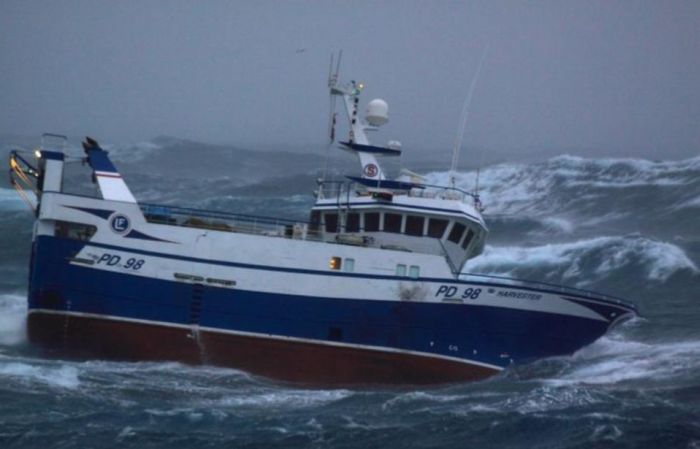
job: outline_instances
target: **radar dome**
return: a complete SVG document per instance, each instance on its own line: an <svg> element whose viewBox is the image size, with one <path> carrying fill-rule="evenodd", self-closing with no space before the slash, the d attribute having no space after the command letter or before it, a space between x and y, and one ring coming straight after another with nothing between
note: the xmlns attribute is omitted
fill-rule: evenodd
<svg viewBox="0 0 700 449"><path fill-rule="evenodd" d="M394 150L401 150L402 146L401 142L395 140L391 140L387 143L387 147Z"/></svg>
<svg viewBox="0 0 700 449"><path fill-rule="evenodd" d="M388 104L384 100L380 99L374 99L368 103L367 108L366 115L366 119L369 124L373 126L380 126L388 122Z"/></svg>

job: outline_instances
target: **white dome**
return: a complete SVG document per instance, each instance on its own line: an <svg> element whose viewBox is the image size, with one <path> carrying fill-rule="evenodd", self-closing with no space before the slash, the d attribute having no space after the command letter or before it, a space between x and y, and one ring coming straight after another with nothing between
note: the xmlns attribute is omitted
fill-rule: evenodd
<svg viewBox="0 0 700 449"><path fill-rule="evenodd" d="M394 140L392 140L387 143L387 147L394 150L401 150L402 147L401 142Z"/></svg>
<svg viewBox="0 0 700 449"><path fill-rule="evenodd" d="M380 126L388 122L388 104L384 100L380 99L374 99L368 103L366 113L366 119L369 124L373 126Z"/></svg>

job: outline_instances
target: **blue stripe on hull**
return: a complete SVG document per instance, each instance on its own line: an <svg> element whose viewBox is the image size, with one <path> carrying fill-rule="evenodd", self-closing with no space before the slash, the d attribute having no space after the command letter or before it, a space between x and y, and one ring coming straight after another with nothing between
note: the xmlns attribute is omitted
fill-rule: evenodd
<svg viewBox="0 0 700 449"><path fill-rule="evenodd" d="M592 342L607 330L607 322L576 317L487 306L350 299L332 299L227 289L162 280L105 271L69 264L67 258L74 256L85 243L57 238L42 237L36 243L31 278L29 308L68 311L184 325L196 324L208 328L406 350L458 358L505 367L511 362L570 353Z"/></svg>

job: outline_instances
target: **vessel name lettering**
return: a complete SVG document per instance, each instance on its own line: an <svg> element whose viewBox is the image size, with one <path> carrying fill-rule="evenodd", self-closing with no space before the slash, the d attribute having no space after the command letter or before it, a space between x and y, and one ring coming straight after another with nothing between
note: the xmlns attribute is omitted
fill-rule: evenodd
<svg viewBox="0 0 700 449"><path fill-rule="evenodd" d="M441 285L438 289L435 296L441 296L441 295L445 298L450 298L455 297L459 291L458 287L455 286ZM472 288L470 287L465 289L461 292L460 299L477 299L482 291L482 289L478 288Z"/></svg>
<svg viewBox="0 0 700 449"><path fill-rule="evenodd" d="M510 291L504 290L499 290L497 293L498 296L502 297L519 299L523 299L534 300L534 301L542 299L542 295L533 293L521 292Z"/></svg>
<svg viewBox="0 0 700 449"><path fill-rule="evenodd" d="M106 253L104 253L98 260L97 258L96 264L101 264L109 266L119 266L126 269L138 270L142 267L145 262L143 259L129 258L122 264L122 256Z"/></svg>

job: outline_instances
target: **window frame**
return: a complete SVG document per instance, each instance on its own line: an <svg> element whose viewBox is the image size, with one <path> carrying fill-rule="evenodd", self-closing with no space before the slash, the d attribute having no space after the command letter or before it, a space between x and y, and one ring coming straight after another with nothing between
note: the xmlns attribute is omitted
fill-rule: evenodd
<svg viewBox="0 0 700 449"><path fill-rule="evenodd" d="M403 221L404 214L398 213L388 212L384 212L384 222L382 228L382 232L401 234L404 220ZM392 229L387 229L387 219L390 219L390 222ZM398 217L398 222L395 222L396 217ZM395 226L398 225L398 228Z"/></svg>
<svg viewBox="0 0 700 449"><path fill-rule="evenodd" d="M442 218L435 218L431 217L428 219L427 230L426 235L434 238L441 239L444 237L447 230L449 226L450 220ZM431 226L431 222L440 222L444 224L437 226L441 226L441 231L439 236L433 235Z"/></svg>
<svg viewBox="0 0 700 449"><path fill-rule="evenodd" d="M323 219L324 231L327 233L337 233L339 229L339 214L336 212L328 212L323 214ZM333 229L329 228L329 224L328 219L330 217L334 217L334 224Z"/></svg>
<svg viewBox="0 0 700 449"><path fill-rule="evenodd" d="M425 221L426 221L424 216L416 215L406 215L404 221L404 232L406 235L422 237L424 235ZM411 221L414 221L413 225L409 225ZM411 232L408 231L411 230Z"/></svg>
<svg viewBox="0 0 700 449"><path fill-rule="evenodd" d="M463 238L467 228L467 226L460 222L454 221L449 233L447 240L456 244L459 245ZM459 227L462 229L458 231Z"/></svg>
<svg viewBox="0 0 700 449"><path fill-rule="evenodd" d="M381 228L381 216L380 212L363 212L363 227L364 232L378 232ZM372 217L376 217L376 223L371 223L377 226L372 226L372 229L369 229L368 222L367 218L371 215ZM371 221L374 219L370 220Z"/></svg>

